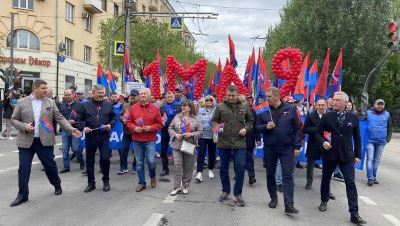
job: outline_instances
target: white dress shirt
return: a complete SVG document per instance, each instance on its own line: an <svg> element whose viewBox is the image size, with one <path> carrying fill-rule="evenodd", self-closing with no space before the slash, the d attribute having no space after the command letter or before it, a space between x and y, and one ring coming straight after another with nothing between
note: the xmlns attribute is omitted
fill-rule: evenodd
<svg viewBox="0 0 400 226"><path fill-rule="evenodd" d="M35 124L34 137L40 137L39 130L39 124L41 111L42 105L42 99L37 99L32 95L31 94L32 100L32 107L34 115Z"/></svg>

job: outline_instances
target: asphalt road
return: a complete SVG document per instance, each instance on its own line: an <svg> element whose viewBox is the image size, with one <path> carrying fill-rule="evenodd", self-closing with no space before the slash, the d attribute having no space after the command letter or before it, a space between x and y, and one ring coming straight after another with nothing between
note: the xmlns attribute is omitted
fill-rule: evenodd
<svg viewBox="0 0 400 226"><path fill-rule="evenodd" d="M97 190L88 194L83 192L87 182L87 178L82 176L77 163L71 163L71 172L61 175L63 193L60 197L53 194L54 189L49 183L44 173L40 171L41 165L39 161L35 156L30 181L30 191L29 202L13 208L9 207L10 202L14 200L17 194L18 153L14 141L6 140L0 140L0 225L150 225L272 225L276 226L285 225L322 225L327 226L350 225L345 188L342 182L332 181L332 190L337 199L329 202L327 212L322 213L317 209L320 202L319 193L319 187L321 176L321 171L316 169L313 189L309 191L304 190L305 180L305 169L295 169L295 206L301 211L297 216L291 217L284 215L283 198L279 193L279 203L277 209L271 209L266 206L269 199L266 189L265 170L260 159L256 159L256 173L257 183L252 186L248 185L247 173L243 193L243 197L246 202L246 207L237 207L230 201L223 203L218 202L221 188L218 169L214 171L216 176L213 180L208 179L206 169L203 183L199 184L192 182L189 195L168 196L172 186L172 175L167 176L171 181L157 181L157 186L154 190L149 187L141 193L136 193L137 175L130 174L116 175L119 165L119 154L115 151L111 160L111 191L107 193L103 192L100 174L96 173L97 185ZM378 174L381 184L370 187L366 185L366 171L357 171L356 178L359 197L359 213L370 225L389 226L400 226L400 198L399 194L400 180L400 139L394 139L386 146ZM58 167L62 168L62 161L61 152L56 145L55 155ZM160 173L160 162L158 158L157 173ZM96 172L100 168L96 161ZM131 154L128 162L132 161Z"/></svg>

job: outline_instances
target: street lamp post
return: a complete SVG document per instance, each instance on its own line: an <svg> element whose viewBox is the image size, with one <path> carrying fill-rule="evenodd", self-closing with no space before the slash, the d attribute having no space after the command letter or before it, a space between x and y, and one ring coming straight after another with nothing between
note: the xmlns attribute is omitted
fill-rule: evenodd
<svg viewBox="0 0 400 226"><path fill-rule="evenodd" d="M203 57L205 53L205 47L209 44L216 43L220 41L214 40L214 41L208 42L204 45L202 52Z"/></svg>

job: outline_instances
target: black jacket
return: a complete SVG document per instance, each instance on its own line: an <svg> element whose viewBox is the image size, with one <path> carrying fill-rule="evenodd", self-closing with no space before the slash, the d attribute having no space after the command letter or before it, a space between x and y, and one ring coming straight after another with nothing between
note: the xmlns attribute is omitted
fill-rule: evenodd
<svg viewBox="0 0 400 226"><path fill-rule="evenodd" d="M278 117L276 117L271 120L270 112L266 111L257 116L256 131L259 133L263 133L263 137L264 147L270 147L272 148L277 147L294 146L294 148L299 149L301 148L302 144L301 123L298 111L297 111L296 107L286 103L282 103L277 109L273 109L270 105L270 111L276 111ZM272 129L267 129L267 125L270 120L274 122L276 127ZM271 114L274 115L274 113Z"/></svg>
<svg viewBox="0 0 400 226"><path fill-rule="evenodd" d="M113 127L115 123L115 115L113 111L113 106L110 102L106 101L97 102L92 99L82 104L82 115L81 120L83 123L83 127L88 127L92 129L100 128L102 124L103 125L109 124ZM98 130L86 134L86 136L101 135L108 135L110 131L102 131L98 129Z"/></svg>
<svg viewBox="0 0 400 226"><path fill-rule="evenodd" d="M246 145L247 149L251 149L255 148L256 144L254 143L261 140L260 135L260 134L256 132L256 120L257 116L255 111L250 105L249 107L250 111L254 119L253 123L253 127L251 131L247 131L246 136Z"/></svg>
<svg viewBox="0 0 400 226"><path fill-rule="evenodd" d="M318 113L317 112L313 112L308 114L305 120L303 131L306 134L308 134L308 140L306 154L307 159L318 160L321 158L322 145L321 140L317 137L318 135L318 126L321 120Z"/></svg>
<svg viewBox="0 0 400 226"><path fill-rule="evenodd" d="M345 121L342 127L341 125L340 127L336 112L329 112L324 114L322 118L318 127L318 138L322 144L326 140L323 136L324 131L331 132L331 143L332 149L328 150L323 150L322 154L324 160L339 161L345 162L348 161L353 161L354 158L358 158L361 159L361 139L359 127L359 120L354 113L346 112L345 117Z"/></svg>
<svg viewBox="0 0 400 226"><path fill-rule="evenodd" d="M14 108L11 103L11 99L8 97L4 100L3 107L4 111L3 116L3 118L8 119L10 119L12 115Z"/></svg>
<svg viewBox="0 0 400 226"><path fill-rule="evenodd" d="M83 129L83 125L81 120L82 112L82 104L76 101L75 101L70 105L69 105L66 103L61 103L59 111L60 111L65 118L65 119L70 120L74 120L75 122L75 124L71 125L75 128L79 128L77 129L81 130Z"/></svg>

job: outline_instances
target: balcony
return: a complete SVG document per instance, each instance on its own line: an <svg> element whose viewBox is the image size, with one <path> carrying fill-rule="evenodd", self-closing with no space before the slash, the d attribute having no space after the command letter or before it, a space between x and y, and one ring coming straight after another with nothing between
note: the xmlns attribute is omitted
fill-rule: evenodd
<svg viewBox="0 0 400 226"><path fill-rule="evenodd" d="M101 7L102 9L102 4L101 0L84 0L84 8L87 12L95 14L98 13L102 13Z"/></svg>

